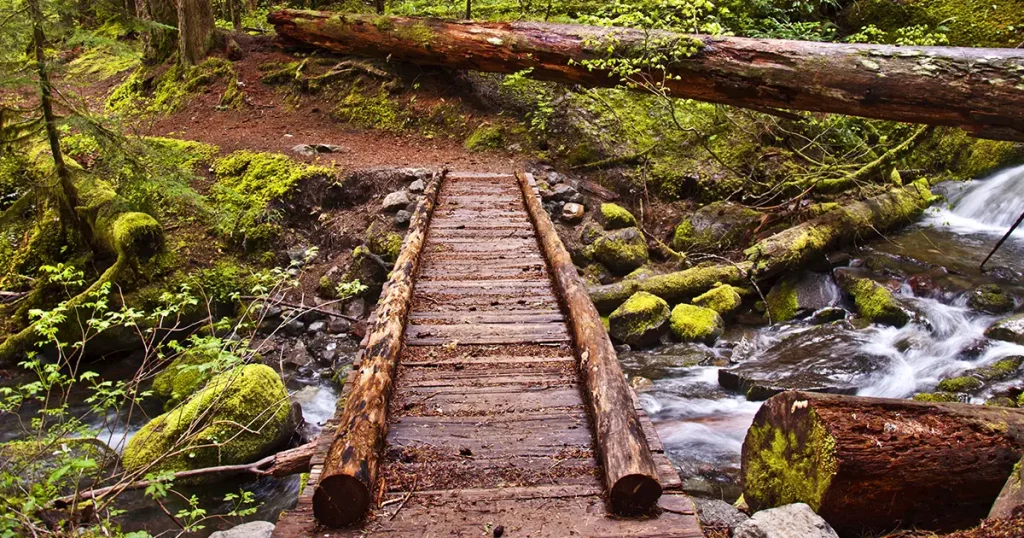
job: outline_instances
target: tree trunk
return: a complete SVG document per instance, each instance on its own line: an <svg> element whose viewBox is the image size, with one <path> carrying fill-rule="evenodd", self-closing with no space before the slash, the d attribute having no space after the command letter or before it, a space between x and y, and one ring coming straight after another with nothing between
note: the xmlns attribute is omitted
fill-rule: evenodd
<svg viewBox="0 0 1024 538"><path fill-rule="evenodd" d="M322 473L313 496L313 509L318 523L332 527L343 527L363 518L378 492L376 485L380 462L387 435L387 411L390 405L407 316L410 308L414 282L419 265L419 260L433 208L443 178L439 176L432 180L417 208L384 294L378 303L378 317L368 337L359 371L351 382L351 387L334 440L325 458Z"/></svg>
<svg viewBox="0 0 1024 538"><path fill-rule="evenodd" d="M53 194L60 220L62 244L70 245L81 229L75 209L79 204L77 191L73 183L70 171L63 158L57 124L52 104L52 89L45 57L45 36L43 31L44 17L38 0L29 0L29 8L31 13L33 33L33 42L40 93L40 106L43 115L45 130L53 161L55 174L57 179Z"/></svg>
<svg viewBox="0 0 1024 538"><path fill-rule="evenodd" d="M883 533L899 527L944 531L973 526L986 515L1024 451L1024 410L957 404L943 404L786 391L768 400L759 410L742 446L743 497L754 511L802 501L811 506L843 536Z"/></svg>
<svg viewBox="0 0 1024 538"><path fill-rule="evenodd" d="M196 65L202 62L212 47L213 43L215 20L210 0L178 0L178 37L180 60L184 65Z"/></svg>
<svg viewBox="0 0 1024 538"><path fill-rule="evenodd" d="M174 28L178 26L178 19L177 8L174 0L136 0L136 11L139 18L156 24L151 25L143 34L144 52L143 57L146 63L151 65L161 62L171 55L176 48L176 37Z"/></svg>
<svg viewBox="0 0 1024 538"><path fill-rule="evenodd" d="M672 96L758 109L781 108L853 115L907 122L961 127L979 137L1024 141L1024 91L1017 82L1024 60L1024 50L938 47L904 47L686 35L669 32L532 22L473 23L416 18L388 17L289 10L281 10L267 16L285 43L322 48L341 53L393 58L414 63L509 74L530 69L532 78L601 87L620 85L623 78L586 62L609 61L620 65L653 55L668 56L666 71L645 70L632 77L644 81L664 81L664 90Z"/></svg>
<svg viewBox="0 0 1024 538"><path fill-rule="evenodd" d="M584 383L588 406L594 429L596 445L613 511L623 516L647 513L662 495L662 488L650 449L632 402L632 397L614 349L598 312L591 301L571 259L540 202L534 194L530 176L516 174L528 212L533 223L571 325L579 361L578 369Z"/></svg>

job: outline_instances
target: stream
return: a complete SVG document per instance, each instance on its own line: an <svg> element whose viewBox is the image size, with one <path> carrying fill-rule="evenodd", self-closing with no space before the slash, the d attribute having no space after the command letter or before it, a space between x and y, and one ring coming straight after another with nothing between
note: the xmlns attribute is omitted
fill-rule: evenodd
<svg viewBox="0 0 1024 538"><path fill-rule="evenodd" d="M942 378L1010 356L1024 355L1024 346L988 340L983 333L998 318L968 309L966 292L981 284L997 283L1021 302L1024 265L1024 229L1017 230L980 273L978 266L1024 209L1024 165L976 181L941 184L935 190L947 195L948 203L930 208L918 222L886 238L876 239L849 251L855 265L867 257L873 278L888 283L918 315L918 319L901 328L873 325L860 329L845 321L817 327L804 320L757 328L733 324L712 348L697 344L672 344L653 349L619 354L628 375L650 378L654 385L641 392L640 401L657 427L670 458L680 470L686 490L695 495L733 501L742 493L739 481L741 444L760 404L719 386L719 369L755 361L769 361L774 367L791 369L794 377L816 373L855 388L857 395L902 398L933 389ZM981 404L992 393L1015 383L1009 381L989 387L970 401ZM928 282L929 293L916 294L911 281ZM821 285L835 287L827 277ZM828 296L838 288L822 290ZM841 304L850 311L853 304Z"/></svg>

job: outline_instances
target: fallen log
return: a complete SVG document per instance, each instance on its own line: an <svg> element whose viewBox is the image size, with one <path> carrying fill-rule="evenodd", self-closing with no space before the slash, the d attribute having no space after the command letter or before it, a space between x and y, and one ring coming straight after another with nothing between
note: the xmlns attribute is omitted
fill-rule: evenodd
<svg viewBox="0 0 1024 538"><path fill-rule="evenodd" d="M762 110L775 108L834 113L932 125L959 126L977 137L1024 141L1024 89L1020 84L1020 70L1024 65L1024 50L846 44L680 34L666 31L530 22L501 22L489 23L292 10L280 10L267 15L284 44L321 48L340 53L392 58L413 63L509 74L529 69L532 78L595 87L620 86L623 77L606 68L653 56L666 57L664 71L643 70L630 76L632 81L662 81L667 95Z"/></svg>
<svg viewBox="0 0 1024 538"><path fill-rule="evenodd" d="M771 398L758 411L744 441L741 458L745 500L753 511L805 501L843 536L883 533L899 528L945 531L973 526L985 517L1024 451L1024 410L961 404L944 404L787 391Z"/></svg>
<svg viewBox="0 0 1024 538"><path fill-rule="evenodd" d="M325 458L321 475L313 496L313 510L318 522L330 527L343 527L363 518L378 492L376 485L381 457L387 434L387 412L391 398L405 326L422 248L432 212L443 177L443 172L431 180L415 213L385 291L377 306L377 318L369 335L360 369L350 381L351 389L332 444Z"/></svg>
<svg viewBox="0 0 1024 538"><path fill-rule="evenodd" d="M742 285L750 280L763 281L800 268L817 257L822 257L832 249L861 238L875 236L887 230L909 223L935 200L925 181L921 180L909 185L895 188L877 196L851 204L841 205L822 215L763 239L745 251L746 261L738 264L700 266L682 271L639 279L627 279L617 283L589 288L590 297L602 313L609 313L636 292L646 291L673 303L685 301L703 293L719 282L735 285Z"/></svg>
<svg viewBox="0 0 1024 538"><path fill-rule="evenodd" d="M613 511L622 515L646 514L662 495L662 488L650 449L632 402L632 398L614 348L571 258L561 241L547 214L534 194L529 175L519 173L517 177L530 218L533 223L571 325L578 355L578 368L584 383L589 413L593 422L597 450Z"/></svg>

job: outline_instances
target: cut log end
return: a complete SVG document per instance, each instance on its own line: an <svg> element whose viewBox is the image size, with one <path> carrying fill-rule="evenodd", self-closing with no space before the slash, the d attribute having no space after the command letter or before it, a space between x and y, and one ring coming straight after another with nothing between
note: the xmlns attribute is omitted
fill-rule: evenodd
<svg viewBox="0 0 1024 538"><path fill-rule="evenodd" d="M331 528L342 528L353 524L361 520L366 514L370 505L370 492L362 481L354 477L342 474L322 478L314 492L313 501L313 510L318 523Z"/></svg>
<svg viewBox="0 0 1024 538"><path fill-rule="evenodd" d="M642 474L632 474L621 477L614 485L610 491L610 498L613 511L619 515L628 516L634 516L648 513L655 506L662 494L662 487L658 480L650 476Z"/></svg>

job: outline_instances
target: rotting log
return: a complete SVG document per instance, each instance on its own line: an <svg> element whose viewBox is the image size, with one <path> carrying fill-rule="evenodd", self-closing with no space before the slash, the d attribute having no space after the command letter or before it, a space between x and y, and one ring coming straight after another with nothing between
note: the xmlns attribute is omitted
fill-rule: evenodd
<svg viewBox="0 0 1024 538"><path fill-rule="evenodd" d="M1024 50L846 44L680 34L666 31L530 22L475 22L293 10L280 10L267 15L284 44L321 48L340 53L392 58L413 63L508 74L528 70L532 78L595 87L617 86L622 78L586 63L595 60L629 61L658 53L669 58L664 72L643 72L633 78L662 81L668 95L761 110L789 109L842 114L915 123L961 127L977 137L1024 141L1024 88L1021 84ZM688 56L680 51L697 51Z"/></svg>
<svg viewBox="0 0 1024 538"><path fill-rule="evenodd" d="M322 474L313 495L313 510L318 522L336 528L352 524L364 517L375 498L380 461L387 436L387 412L393 389L404 332L425 237L444 175L442 171L432 179L413 217L399 257L391 273L387 287L377 306L377 319L369 335L359 370L350 381L351 389L337 429L336 436L325 458Z"/></svg>
<svg viewBox="0 0 1024 538"><path fill-rule="evenodd" d="M612 284L591 287L588 291L590 298L601 313L610 313L633 294L643 291L659 296L671 303L679 303L705 293L718 282L734 285L743 285L747 283L750 263L741 264L703 265L680 271L637 279L628 279Z"/></svg>
<svg viewBox="0 0 1024 538"><path fill-rule="evenodd" d="M786 391L767 400L756 415L742 447L744 498L753 511L799 502L807 503L843 536L883 533L899 528L945 531L973 526L986 516L1024 450L1024 410L961 404L946 404Z"/></svg>
<svg viewBox="0 0 1024 538"><path fill-rule="evenodd" d="M579 371L583 380L597 449L613 511L624 516L647 513L663 494L656 467L614 348L603 326L598 312L591 301L572 261L541 204L534 194L529 175L518 173L517 177L528 213L533 224L571 327L578 358Z"/></svg>

